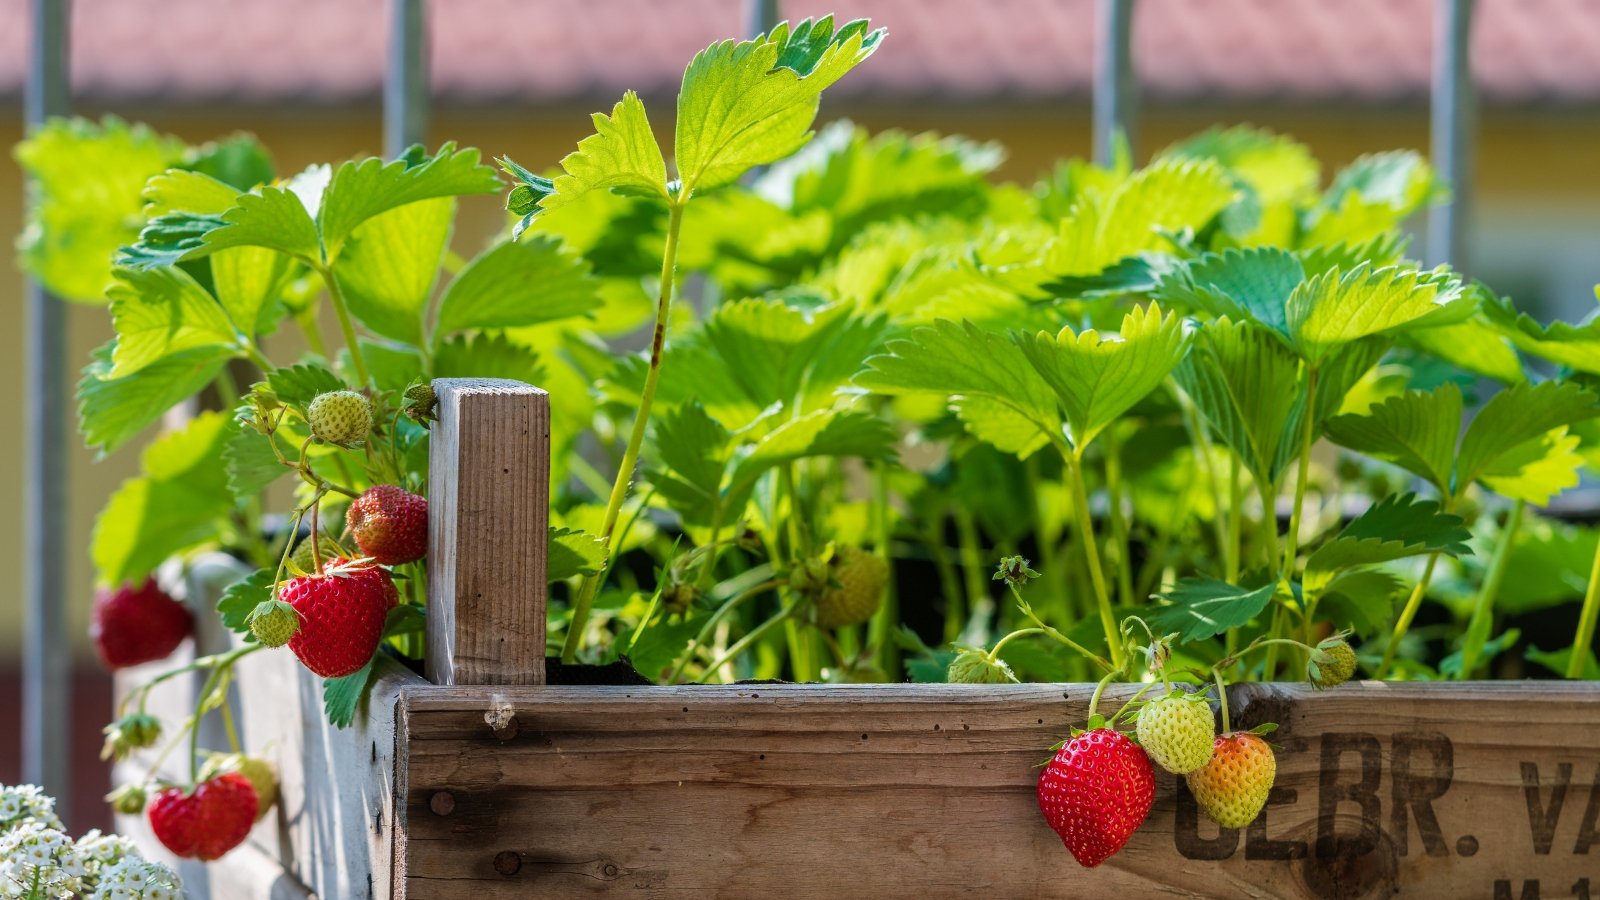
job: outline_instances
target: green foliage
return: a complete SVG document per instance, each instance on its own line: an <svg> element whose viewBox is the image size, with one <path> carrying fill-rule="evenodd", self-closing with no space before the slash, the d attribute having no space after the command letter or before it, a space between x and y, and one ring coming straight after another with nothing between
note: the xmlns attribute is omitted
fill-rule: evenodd
<svg viewBox="0 0 1600 900"><path fill-rule="evenodd" d="M96 123L81 119L53 119L16 147L15 156L34 186L33 200L18 244L21 266L61 298L87 303L100 303L111 280L111 258L117 249L132 240L138 230L128 222L137 221L141 206L140 191L147 179L181 160L184 145L141 125L131 126L114 116Z"/></svg>
<svg viewBox="0 0 1600 900"><path fill-rule="evenodd" d="M1213 637L1229 629L1242 626L1261 613L1275 593L1277 586L1272 584L1252 589L1243 588L1215 579L1203 577L1184 578L1172 590L1159 595L1171 605L1156 609L1150 617L1150 626L1162 633L1176 633L1180 642L1198 641Z"/></svg>
<svg viewBox="0 0 1600 900"><path fill-rule="evenodd" d="M835 29L832 15L815 20L807 19L792 26L786 22L752 41L717 43L696 55L685 72L679 100L675 144L676 163L684 196L734 182L751 168L776 161L796 151L809 137L822 92L871 55L882 41L885 30L870 31L867 20L854 20Z"/></svg>
<svg viewBox="0 0 1600 900"><path fill-rule="evenodd" d="M533 325L576 316L591 316L599 305L598 285L590 275L587 263L563 251L558 242L544 238L496 244L470 262L448 285L438 305L439 331L449 333L474 328L501 328Z"/></svg>
<svg viewBox="0 0 1600 900"><path fill-rule="evenodd" d="M338 728L345 728L351 725L364 698L374 672L376 658L356 672L347 676L323 680L323 695L325 715L330 724Z"/></svg>
<svg viewBox="0 0 1600 900"><path fill-rule="evenodd" d="M166 434L144 450L140 476L125 481L112 496L96 521L90 550L101 584L113 585L140 581L171 555L215 540L217 520L230 512L233 505L222 457L230 432L230 418L220 411L199 415L180 430Z"/></svg>
<svg viewBox="0 0 1600 900"><path fill-rule="evenodd" d="M1307 560L1304 584L1307 592L1319 592L1327 587L1335 572L1356 567L1373 565L1413 556L1439 553L1454 556L1470 554L1466 542L1470 536L1461 517L1442 512L1438 502L1404 494L1380 499L1341 530L1335 538L1319 547Z"/></svg>

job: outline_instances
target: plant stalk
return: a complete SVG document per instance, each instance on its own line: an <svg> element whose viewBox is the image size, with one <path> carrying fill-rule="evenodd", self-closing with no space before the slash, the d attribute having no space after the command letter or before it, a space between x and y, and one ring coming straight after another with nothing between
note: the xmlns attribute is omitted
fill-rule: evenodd
<svg viewBox="0 0 1600 900"><path fill-rule="evenodd" d="M358 378L363 387L370 385L371 381L358 341L354 326L340 287L330 267L319 267L318 271L327 289L336 312L343 336Z"/></svg>
<svg viewBox="0 0 1600 900"><path fill-rule="evenodd" d="M1309 369L1305 409L1300 439L1300 451L1297 463L1297 475L1294 499L1286 541L1280 578L1286 588L1292 579L1298 548L1299 532L1301 527L1304 498L1309 474L1310 456L1315 434L1315 405L1319 370L1314 366Z"/></svg>
<svg viewBox="0 0 1600 900"><path fill-rule="evenodd" d="M1422 576L1409 596L1396 623L1381 661L1374 674L1374 679L1379 680L1384 678L1397 652L1399 645L1421 605L1439 557L1438 552L1429 556Z"/></svg>
<svg viewBox="0 0 1600 900"><path fill-rule="evenodd" d="M1099 555L1099 547L1095 536L1085 481L1081 455L1062 446L1062 450L1067 463L1073 494L1073 505L1080 541L1083 546L1111 661L1119 671L1125 664L1124 655Z"/></svg>
<svg viewBox="0 0 1600 900"><path fill-rule="evenodd" d="M1498 535L1496 547L1472 612L1463 645L1461 667L1456 679L1465 681L1475 670L1492 626L1494 604L1504 578L1512 547L1521 524L1526 503L1519 499L1512 505L1505 524Z"/></svg>
<svg viewBox="0 0 1600 900"><path fill-rule="evenodd" d="M1597 545L1584 601L1568 665L1567 677L1571 679L1581 678L1585 670L1595 632L1597 616L1600 616L1600 545Z"/></svg>
<svg viewBox="0 0 1600 900"><path fill-rule="evenodd" d="M613 536L620 510L628 492L645 434L660 375L669 316L674 293L676 260L683 209L682 201L669 204L669 217L649 364L637 414L612 488L603 520L601 537L605 543L608 560L614 548ZM577 594L562 651L562 662L571 663L575 661L600 584L607 567L603 572L585 577Z"/></svg>

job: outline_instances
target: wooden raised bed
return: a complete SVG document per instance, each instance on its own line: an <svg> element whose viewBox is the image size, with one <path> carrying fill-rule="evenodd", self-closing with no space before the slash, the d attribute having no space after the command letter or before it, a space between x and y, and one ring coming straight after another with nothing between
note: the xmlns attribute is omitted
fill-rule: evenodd
<svg viewBox="0 0 1600 900"><path fill-rule="evenodd" d="M1349 684L1321 694L1295 684L1242 685L1229 690L1236 724L1278 721L1279 775L1264 815L1244 831L1221 831L1199 814L1186 789L1162 773L1154 811L1128 847L1096 871L1078 868L1038 813L1033 788L1048 747L1084 718L1092 685L806 685L574 687L544 685L544 544L548 480L548 397L516 382L436 381L442 409L433 437L428 680L388 663L359 722L343 732L322 724L319 683L284 652L252 655L241 673L247 746L275 758L283 772L284 798L243 849L188 880L217 898L479 898L616 894L707 897L1084 896L1096 889L1128 896L1335 897L1587 898L1600 889L1600 696L1591 685L1567 683Z"/></svg>

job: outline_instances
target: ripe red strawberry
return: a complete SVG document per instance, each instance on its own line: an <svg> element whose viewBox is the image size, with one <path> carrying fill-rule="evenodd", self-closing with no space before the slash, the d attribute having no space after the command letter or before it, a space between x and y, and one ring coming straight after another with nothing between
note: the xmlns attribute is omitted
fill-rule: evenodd
<svg viewBox="0 0 1600 900"><path fill-rule="evenodd" d="M147 813L153 832L165 847L179 857L210 861L220 857L244 841L256 819L259 804L255 790L243 775L231 772L200 783L190 795L177 786L161 791L148 806Z"/></svg>
<svg viewBox="0 0 1600 900"><path fill-rule="evenodd" d="M1184 777L1199 806L1213 821L1226 828L1243 828L1254 820L1265 805L1276 774L1275 756L1269 744L1256 734L1246 732L1225 733L1216 738L1213 758L1206 766Z"/></svg>
<svg viewBox="0 0 1600 900"><path fill-rule="evenodd" d="M1051 828L1058 834L1073 857L1083 866L1093 868L1120 850L1149 814L1154 798L1154 773L1146 753L1128 737L1110 728L1099 728L1078 734L1063 745L1041 774L1037 790L1040 808Z"/></svg>
<svg viewBox="0 0 1600 900"><path fill-rule="evenodd" d="M284 582L279 589L279 599L289 603L300 616L300 626L288 642L289 649L313 672L325 678L343 677L359 670L371 659L381 639L387 614L398 602L398 592L388 572L370 564L337 559L325 565L323 574L302 576Z"/></svg>
<svg viewBox="0 0 1600 900"><path fill-rule="evenodd" d="M394 485L377 485L370 488L351 504L346 515L347 527L364 555L383 565L397 565L418 560L426 554L428 541L427 502L423 497L411 494Z"/></svg>
<svg viewBox="0 0 1600 900"><path fill-rule="evenodd" d="M108 668L116 669L162 659L170 655L193 630L193 617L188 608L162 591L151 578L139 586L126 585L115 590L97 592L92 614L90 634L101 659Z"/></svg>

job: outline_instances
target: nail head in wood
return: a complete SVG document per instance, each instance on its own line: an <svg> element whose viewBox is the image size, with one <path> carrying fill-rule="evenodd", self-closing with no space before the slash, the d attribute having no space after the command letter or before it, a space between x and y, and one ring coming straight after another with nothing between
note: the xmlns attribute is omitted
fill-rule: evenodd
<svg viewBox="0 0 1600 900"><path fill-rule="evenodd" d="M432 383L438 399L438 420L432 431L430 462L427 678L440 685L544 684L550 425L549 396L542 390L516 381L487 379L439 379Z"/></svg>
<svg viewBox="0 0 1600 900"><path fill-rule="evenodd" d="M455 808L455 800L453 794L448 791L437 791L430 797L429 804L430 809L438 816L449 816Z"/></svg>
<svg viewBox="0 0 1600 900"><path fill-rule="evenodd" d="M521 861L520 854L514 851L502 851L494 857L494 867L499 874L509 877L516 874L521 869Z"/></svg>

